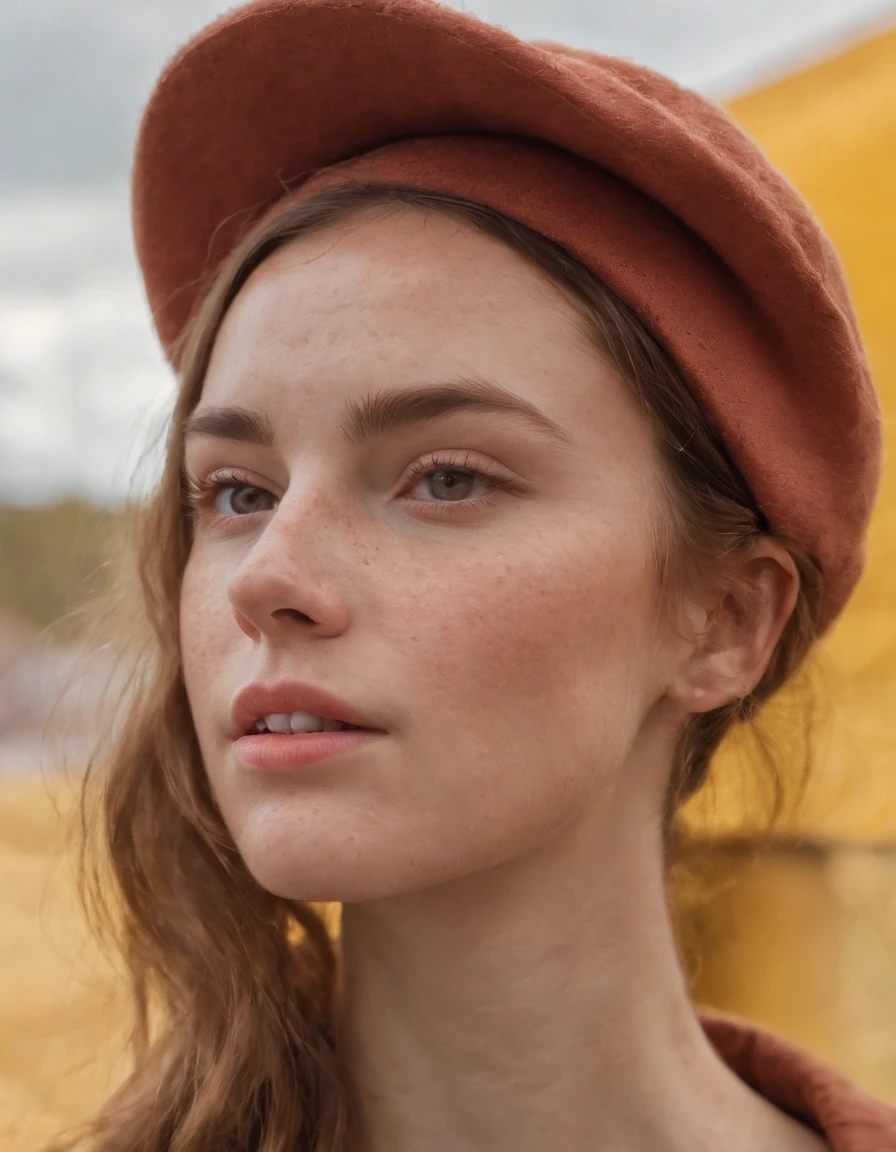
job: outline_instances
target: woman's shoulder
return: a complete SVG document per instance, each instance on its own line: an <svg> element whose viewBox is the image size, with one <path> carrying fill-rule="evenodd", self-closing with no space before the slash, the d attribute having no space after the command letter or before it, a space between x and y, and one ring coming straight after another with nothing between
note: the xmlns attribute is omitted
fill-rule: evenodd
<svg viewBox="0 0 896 1152"><path fill-rule="evenodd" d="M698 1016L708 1038L723 1059L742 1080L775 1105L813 1128L827 1140L833 1152L896 1152L896 1106L862 1088L842 1072L794 1042L732 1014L700 1008Z"/></svg>

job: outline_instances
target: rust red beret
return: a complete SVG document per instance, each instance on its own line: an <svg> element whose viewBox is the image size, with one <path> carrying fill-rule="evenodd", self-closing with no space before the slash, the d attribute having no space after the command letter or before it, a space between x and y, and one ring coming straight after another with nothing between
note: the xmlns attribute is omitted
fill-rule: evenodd
<svg viewBox="0 0 896 1152"><path fill-rule="evenodd" d="M140 125L133 171L133 217L136 246L157 331L172 363L177 340L212 273L248 224L280 202L347 176L370 176L463 196L495 208L562 245L624 298L673 356L715 425L773 530L805 548L820 564L825 584L821 624L827 627L844 605L863 568L866 530L882 466L880 413L844 275L835 251L805 203L719 106L640 65L546 41L526 42L475 17L425 0L262 0L228 12L182 48L158 79Z"/></svg>

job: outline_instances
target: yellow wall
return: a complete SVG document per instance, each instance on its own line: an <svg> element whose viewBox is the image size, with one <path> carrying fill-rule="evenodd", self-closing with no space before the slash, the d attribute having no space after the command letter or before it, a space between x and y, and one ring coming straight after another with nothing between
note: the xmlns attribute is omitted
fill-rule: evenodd
<svg viewBox="0 0 896 1152"><path fill-rule="evenodd" d="M19 780L5 779L0 790L0 1008L0 1147L6 1152L34 1152L64 1125L81 1119L105 1099L127 1068L122 1056L125 1033L124 996L112 966L106 963L88 934L80 914L73 883L74 854L66 849L66 834L74 808L75 789L59 778L48 787L41 778Z"/></svg>
<svg viewBox="0 0 896 1152"><path fill-rule="evenodd" d="M843 261L885 414L885 475L871 531L868 569L851 603L825 645L815 671L814 692L831 724L829 745L815 757L813 785L800 812L788 825L817 835L896 843L896 455L896 32L895 28L839 56L730 103L730 113L807 200L837 248ZM690 808L698 823L719 832L743 827L742 784L730 757L720 763L720 799L710 808L710 794ZM788 728L781 750L785 763L799 761L799 743Z"/></svg>
<svg viewBox="0 0 896 1152"><path fill-rule="evenodd" d="M690 947L691 993L696 1003L734 1012L806 1047L876 1094L896 1102L896 851L855 844L824 849L810 843L799 845L772 844L757 857L749 844L704 845L699 860L709 878L708 891L685 919Z"/></svg>

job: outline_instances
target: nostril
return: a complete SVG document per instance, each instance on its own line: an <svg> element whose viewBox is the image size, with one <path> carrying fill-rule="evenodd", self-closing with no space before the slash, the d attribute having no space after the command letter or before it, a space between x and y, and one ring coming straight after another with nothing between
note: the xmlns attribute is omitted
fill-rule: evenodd
<svg viewBox="0 0 896 1152"><path fill-rule="evenodd" d="M313 623L312 618L305 613L295 609L285 608L274 610L271 615L276 619L288 618L297 620L304 623Z"/></svg>

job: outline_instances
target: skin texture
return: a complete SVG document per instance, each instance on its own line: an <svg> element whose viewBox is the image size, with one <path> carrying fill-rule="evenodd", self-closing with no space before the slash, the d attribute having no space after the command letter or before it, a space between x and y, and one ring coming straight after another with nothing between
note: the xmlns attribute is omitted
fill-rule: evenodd
<svg viewBox="0 0 896 1152"><path fill-rule="evenodd" d="M227 477L201 508L180 598L184 674L202 754L221 813L253 877L271 892L296 899L343 901L344 990L339 1035L360 1089L374 1152L535 1152L549 1146L610 1150L815 1149L825 1146L742 1084L705 1041L679 968L663 894L659 814L677 732L688 713L714 707L756 683L794 603L797 577L786 553L769 540L743 559L734 592L701 585L671 611L656 571L656 533L664 514L659 458L648 422L627 388L587 339L563 291L505 245L448 216L408 212L359 219L281 248L255 271L224 318L197 410L236 404L266 415L276 429L273 449L200 435L187 439L185 469L197 483L228 467L243 472L242 489ZM311 682L346 700L387 733L352 753L289 772L263 773L239 763L228 735L232 698L248 682L288 676ZM563 429L567 442L554 442L514 415L458 411L357 446L346 443L338 424L348 399L460 376L485 376L529 401Z"/></svg>

